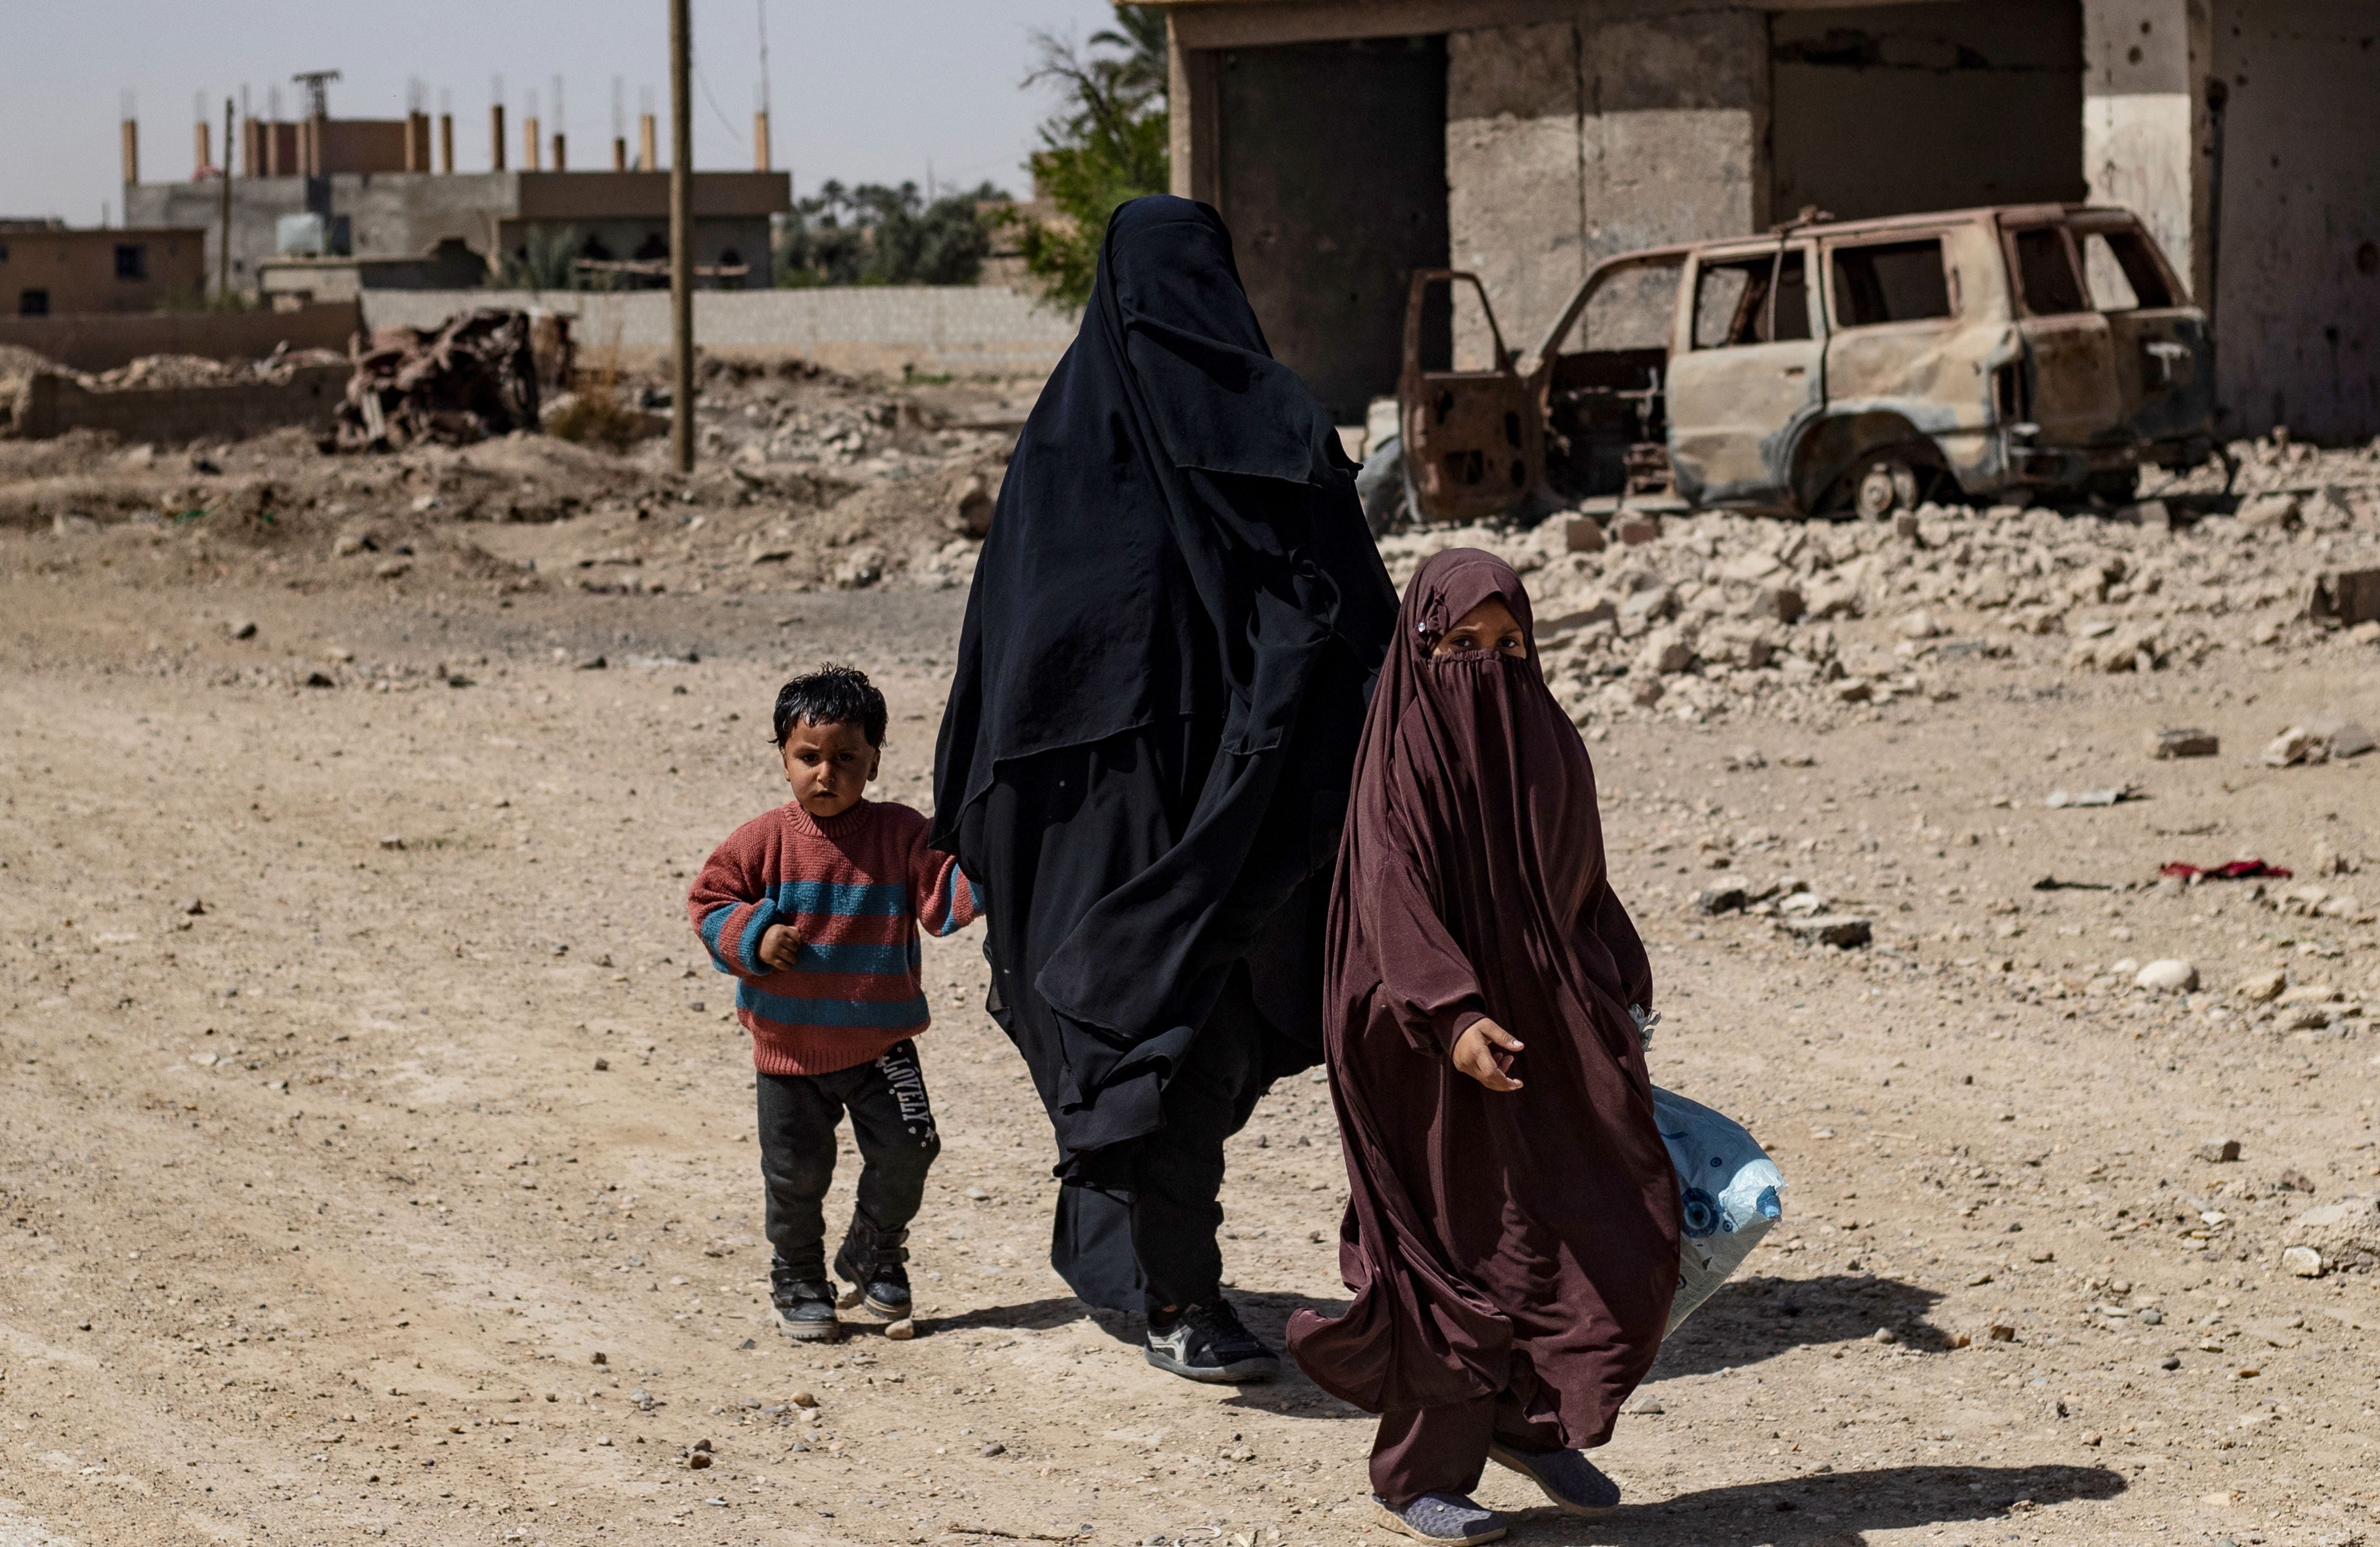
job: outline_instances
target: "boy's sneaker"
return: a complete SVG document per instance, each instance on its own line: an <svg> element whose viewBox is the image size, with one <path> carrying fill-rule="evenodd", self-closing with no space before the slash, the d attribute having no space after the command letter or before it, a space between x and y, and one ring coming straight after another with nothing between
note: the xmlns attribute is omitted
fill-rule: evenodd
<svg viewBox="0 0 2380 1547"><path fill-rule="evenodd" d="M1507 1527L1498 1516L1465 1496L1449 1493L1424 1493L1402 1506L1392 1505L1377 1494L1371 1498L1382 1524L1391 1530L1421 1541L1447 1547L1466 1547L1499 1540L1507 1535Z"/></svg>
<svg viewBox="0 0 2380 1547"><path fill-rule="evenodd" d="M1524 1453L1491 1441L1488 1456L1498 1464L1530 1478L1563 1514L1588 1517L1611 1514L1621 1501L1620 1486L1578 1451L1570 1448Z"/></svg>
<svg viewBox="0 0 2380 1547"><path fill-rule="evenodd" d="M1237 1383L1268 1381L1279 1372L1280 1358L1244 1326L1228 1302L1220 1297L1212 1303L1189 1305L1170 1317L1151 1311L1146 1337L1146 1359L1150 1365L1190 1380L1212 1383Z"/></svg>
<svg viewBox="0 0 2380 1547"><path fill-rule="evenodd" d="M778 1262L771 1268L771 1300L780 1318L781 1331L794 1341L838 1342L842 1334L832 1288L823 1280L802 1280L790 1266Z"/></svg>
<svg viewBox="0 0 2380 1547"><path fill-rule="evenodd" d="M838 1302L844 1307L861 1306L871 1314L890 1322L906 1321L912 1315L912 1296L905 1267L907 1229L882 1231L856 1212L832 1266L836 1275L853 1286Z"/></svg>

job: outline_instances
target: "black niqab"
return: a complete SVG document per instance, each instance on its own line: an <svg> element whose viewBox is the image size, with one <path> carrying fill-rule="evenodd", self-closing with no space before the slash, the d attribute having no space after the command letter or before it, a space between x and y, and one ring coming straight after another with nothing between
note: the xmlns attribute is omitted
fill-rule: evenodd
<svg viewBox="0 0 2380 1547"><path fill-rule="evenodd" d="M1304 889L1334 854L1365 696L1392 627L1396 598L1366 529L1331 418L1292 371L1272 359L1238 279L1227 230L1208 205L1155 196L1123 205L1111 221L1081 334L1041 393L1014 452L974 579L937 758L935 843L955 851L990 898L994 1003L1031 1067L1059 1139L1062 1170L1160 1125L1160 1097L1237 969L1273 1035L1260 1060L1273 1076L1319 1057L1319 907ZM1073 762L1055 754L1099 746Z"/></svg>
<svg viewBox="0 0 2380 1547"><path fill-rule="evenodd" d="M1079 335L1046 384L1015 447L968 599L955 680L938 749L934 841L946 843L1001 761L1228 706L1236 725L1226 749L1257 752L1280 744L1309 658L1333 630L1370 642L1367 666L1377 668L1396 603L1384 574L1341 595L1349 574L1379 567L1363 529L1316 530L1311 552L1289 553L1267 511L1249 511L1245 485L1197 474L1244 475L1327 492L1352 485L1352 469L1326 409L1291 370L1273 359L1240 284L1227 230L1208 205L1159 195L1123 205L1111 220Z"/></svg>

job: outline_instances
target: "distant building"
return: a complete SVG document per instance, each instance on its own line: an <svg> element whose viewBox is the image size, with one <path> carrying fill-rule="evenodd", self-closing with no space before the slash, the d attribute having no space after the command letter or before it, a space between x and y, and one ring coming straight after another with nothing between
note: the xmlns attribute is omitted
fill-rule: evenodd
<svg viewBox="0 0 2380 1547"><path fill-rule="evenodd" d="M625 139L613 141L610 170L565 171L562 136L540 141L533 118L524 123L528 170L506 170L501 111L491 114L491 172L456 173L451 116L415 112L399 120L339 119L322 114L296 121L248 120L237 136L241 164L232 171L231 273L234 287L249 293L316 289L315 277L296 271L316 262L322 293L450 283L473 270L492 283L529 274L544 288L577 281L620 288L664 282L670 251L667 171L628 168ZM693 176L694 258L702 285L714 287L763 287L771 284L771 217L792 210L790 176L782 171L698 172ZM141 181L136 132L126 125L124 207L128 221L200 227L211 274L221 236L222 169L205 164L208 133L200 127L199 164L189 181ZM646 120L638 164L654 165L652 125Z"/></svg>
<svg viewBox="0 0 2380 1547"><path fill-rule="evenodd" d="M149 311L173 300L191 304L202 298L206 282L203 231L189 228L149 227L76 229L46 222L0 222L0 311L19 315Z"/></svg>
<svg viewBox="0 0 2380 1547"><path fill-rule="evenodd" d="M1410 272L1450 265L1482 276L1510 344L1531 348L1595 261L1628 248L1759 232L1811 205L1846 219L1998 203L2088 200L2127 205L2142 216L2215 320L2219 402L2234 433L2287 424L2302 434L2341 439L2380 432L2380 23L2371 0L1907 0L1891 4L1759 0L1160 0L1169 10L1173 190L1215 202L1233 229L1242 274L1272 344L1348 419L1396 380Z"/></svg>

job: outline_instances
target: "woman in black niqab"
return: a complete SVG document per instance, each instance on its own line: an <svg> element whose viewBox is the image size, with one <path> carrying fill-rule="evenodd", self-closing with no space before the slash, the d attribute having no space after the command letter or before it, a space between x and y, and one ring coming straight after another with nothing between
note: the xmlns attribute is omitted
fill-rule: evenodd
<svg viewBox="0 0 2380 1547"><path fill-rule="evenodd" d="M1319 1059L1321 876L1334 857L1366 692L1385 652L1396 599L1365 525L1330 415L1290 370L1272 359L1237 276L1228 233L1213 209L1186 200L1152 196L1122 206L1111 221L1080 335L1043 390L1015 448L976 573L937 757L935 843L955 852L987 900L991 1011L1023 1053L1056 1134L1061 1181L1051 1261L1080 1297L1098 1306L1158 1312L1151 1345L1172 1309L1219 1307L1221 1148L1272 1079Z"/></svg>

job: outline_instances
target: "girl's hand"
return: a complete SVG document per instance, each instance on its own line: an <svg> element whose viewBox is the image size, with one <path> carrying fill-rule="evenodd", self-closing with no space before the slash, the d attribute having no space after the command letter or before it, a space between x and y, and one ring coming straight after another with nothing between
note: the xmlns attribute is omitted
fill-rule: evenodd
<svg viewBox="0 0 2380 1547"><path fill-rule="evenodd" d="M1458 1039L1451 1056L1455 1067L1491 1091L1507 1092L1522 1089L1522 1082L1509 1077L1514 1055L1523 1050L1524 1044L1491 1019L1482 1018L1467 1028Z"/></svg>
<svg viewBox="0 0 2380 1547"><path fill-rule="evenodd" d="M795 967L800 943L795 929L777 923L769 927L764 932L756 953L763 963L779 970L789 970Z"/></svg>

